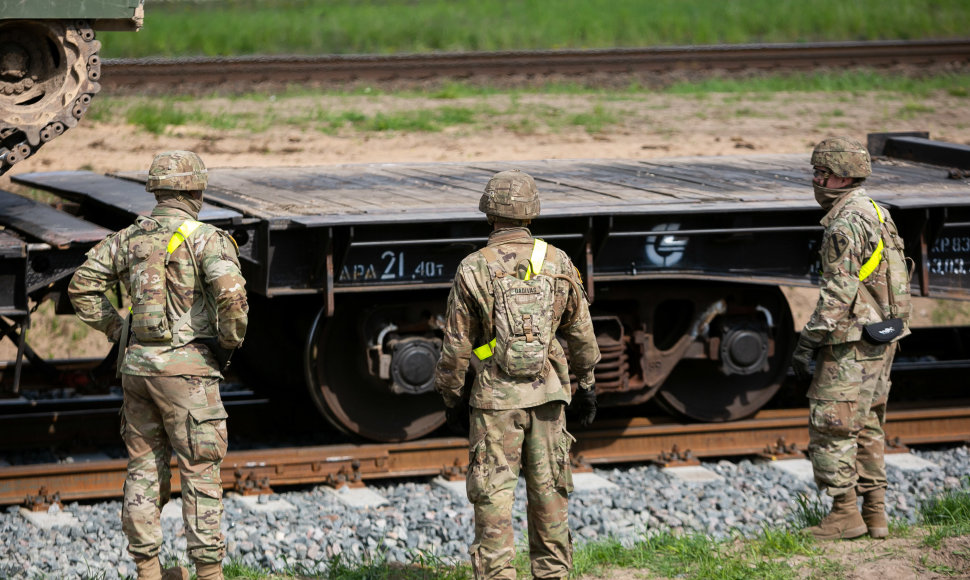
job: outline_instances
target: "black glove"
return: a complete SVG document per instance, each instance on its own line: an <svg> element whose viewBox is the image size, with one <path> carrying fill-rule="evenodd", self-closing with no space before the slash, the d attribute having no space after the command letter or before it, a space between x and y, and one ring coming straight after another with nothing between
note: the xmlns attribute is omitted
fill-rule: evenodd
<svg viewBox="0 0 970 580"><path fill-rule="evenodd" d="M810 346L805 342L799 341L794 350L791 364L796 380L801 383L809 382L812 378L812 374L810 370L810 363L815 359L815 349Z"/></svg>
<svg viewBox="0 0 970 580"><path fill-rule="evenodd" d="M454 433L467 436L470 428L470 409L467 400L462 399L452 407L446 407L445 413L447 425Z"/></svg>
<svg viewBox="0 0 970 580"><path fill-rule="evenodd" d="M576 392L573 397L570 407L578 418L580 425L587 427L592 423L595 417L597 408L595 389L593 388L587 390L579 388Z"/></svg>
<svg viewBox="0 0 970 580"><path fill-rule="evenodd" d="M216 338L212 337L207 337L205 338L196 338L195 341L206 346L210 351L218 363L220 372L228 369L231 357L234 349L227 349L221 346Z"/></svg>

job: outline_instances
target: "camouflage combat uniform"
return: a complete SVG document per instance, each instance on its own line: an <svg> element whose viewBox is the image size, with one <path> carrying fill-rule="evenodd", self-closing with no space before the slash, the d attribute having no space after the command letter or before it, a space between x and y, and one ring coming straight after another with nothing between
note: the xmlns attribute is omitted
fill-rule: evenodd
<svg viewBox="0 0 970 580"><path fill-rule="evenodd" d="M248 306L235 243L223 230L203 223L173 252L165 270L167 318L173 326L184 325L172 329L172 339L166 342L142 342L132 334L121 367L124 398L122 433L129 455L122 516L123 529L129 540L129 551L137 562L156 557L162 544L160 512L170 495L170 460L174 448L180 475L187 548L191 559L197 563L221 563L226 551L220 522L223 514L220 466L227 449L226 413L219 394L220 369L209 348L192 339L215 337L223 348L233 349L242 343L246 330ZM105 333L113 343L121 338L123 320L104 294L120 282L131 294L130 266L139 247L131 241L140 231L163 229L166 239L187 220L196 220L201 201L195 206L185 202L185 197L173 193L157 195L159 202L149 217L140 217L133 226L107 237L89 252L86 262L76 271L68 292L80 320Z"/></svg>
<svg viewBox="0 0 970 580"><path fill-rule="evenodd" d="M863 339L863 326L891 317L900 317L908 322L904 334L908 334L909 302L905 299L902 311L894 311L891 294L909 296L909 276L906 270L891 272L890 263L905 264L902 244L887 209L879 208L890 236L883 235L876 207L863 188L854 188L840 197L820 222L825 228L820 252L822 275L820 296L814 313L802 332L800 341L817 350L816 368L808 394L810 401L810 439L809 452L817 485L836 498L851 489L864 493L887 486L883 454L885 411L890 385L890 370L896 349L896 342L875 344ZM876 250L881 238L885 245L879 266L861 282L860 271Z"/></svg>
<svg viewBox="0 0 970 580"><path fill-rule="evenodd" d="M482 361L469 394L465 389L465 376L474 348L494 339L493 308L493 278L498 271L515 275L516 267L533 252L534 240L526 227L497 229L490 235L487 248L473 253L461 262L449 297L444 342L435 375L435 387L450 408L467 396L471 407L470 448L467 493L475 511L475 536L470 551L475 578L515 578L512 518L513 493L521 470L526 478L528 505L528 533L533 575L537 578L565 578L571 567L571 538L568 526L567 494L573 489L569 453L573 437L566 431L564 407L572 400L566 354L559 342L553 338L543 373L538 380L519 380L506 375L492 357ZM580 276L565 252L549 245L541 269L541 274L568 276L554 280L553 327L565 340L573 369L582 389L593 388L593 370L600 357Z"/></svg>

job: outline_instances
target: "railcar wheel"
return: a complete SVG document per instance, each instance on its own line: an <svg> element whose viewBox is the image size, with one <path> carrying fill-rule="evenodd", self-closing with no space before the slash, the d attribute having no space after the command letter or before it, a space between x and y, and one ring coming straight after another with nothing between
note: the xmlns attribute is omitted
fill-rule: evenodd
<svg viewBox="0 0 970 580"><path fill-rule="evenodd" d="M392 392L384 382L368 374L365 345L358 322L362 311L352 308L339 309L332 318L327 321L323 310L318 313L309 333L305 354L305 363L308 386L314 402L330 423L343 432L382 442L396 442L417 439L430 433L445 423L444 408L440 397L436 392L406 393Z"/></svg>
<svg viewBox="0 0 970 580"><path fill-rule="evenodd" d="M788 303L779 289L772 288L747 296L746 300L758 304L771 322L762 345L756 332L742 325L733 326L724 336L721 347L721 360L682 360L662 386L654 400L671 413L704 422L719 422L736 420L751 416L764 406L778 391L787 373L790 352L793 347L793 321ZM774 343L769 356L761 352L769 339ZM761 364L765 370L755 370L753 366Z"/></svg>

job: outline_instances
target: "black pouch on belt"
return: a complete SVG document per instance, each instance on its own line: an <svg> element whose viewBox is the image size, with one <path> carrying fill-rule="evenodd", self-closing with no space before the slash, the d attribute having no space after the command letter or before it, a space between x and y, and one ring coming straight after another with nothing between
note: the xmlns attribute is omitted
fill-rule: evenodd
<svg viewBox="0 0 970 580"><path fill-rule="evenodd" d="M902 319L898 318L891 318L884 321L868 324L863 327L863 337L869 342L875 344L879 344L891 342L896 338L901 335L904 329L904 323Z"/></svg>

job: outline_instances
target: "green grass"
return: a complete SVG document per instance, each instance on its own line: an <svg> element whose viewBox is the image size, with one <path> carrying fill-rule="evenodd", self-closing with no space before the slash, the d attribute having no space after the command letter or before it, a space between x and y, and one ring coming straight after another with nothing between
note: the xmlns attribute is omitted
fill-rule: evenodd
<svg viewBox="0 0 970 580"><path fill-rule="evenodd" d="M497 125L521 135L560 131L578 127L593 135L628 121L647 120L664 113L662 104L648 110L641 105L647 95L687 96L712 103L705 117L765 118L766 114L757 103L776 99L778 93L823 92L835 86L844 95L874 94L876 99L886 100L886 117L909 119L936 112L919 101L919 95L939 94L940 90L957 99L970 95L970 74L947 74L923 78L912 78L869 71L851 73L831 73L776 75L744 80L713 79L653 90L634 84L615 89L583 86L575 83L551 83L538 86L501 89L451 81L425 92L410 90L390 92L368 89L315 91L294 86L276 94L254 93L196 97L121 98L106 96L93 100L86 119L106 122L121 115L132 125L155 135L182 128L244 131L256 135L282 125L334 134L347 131L369 133L394 132L435 132L462 126L477 130ZM324 97L354 96L357 104L383 98L393 106L376 112L360 110L361 104L330 108L293 102ZM825 126L845 126L849 121L842 109L834 108L819 120ZM581 97L581 104L567 111L560 105L534 97L555 96ZM430 97L440 102L414 106L407 100ZM722 106L736 103L740 106L729 108Z"/></svg>
<svg viewBox="0 0 970 580"><path fill-rule="evenodd" d="M812 3L793 0L483 0L458 3L444 0L332 0L325 2L309 0L221 0L146 2L145 27L140 33L100 32L106 57L269 54L407 53L433 51L475 51L623 47L666 45L964 37L970 26L970 13L964 0L895 0L889 10L883 0L816 0Z"/></svg>
<svg viewBox="0 0 970 580"><path fill-rule="evenodd" d="M966 477L964 488L959 490L951 490L940 496L929 500L919 505L920 517L923 524L930 527L930 532L924 542L925 545L935 548L939 548L945 538L970 534L970 477Z"/></svg>
<svg viewBox="0 0 970 580"><path fill-rule="evenodd" d="M800 493L796 498L796 504L792 513L793 522L792 526L799 529L818 525L828 512L828 509L822 500L822 493L817 493L811 497L805 494Z"/></svg>
<svg viewBox="0 0 970 580"><path fill-rule="evenodd" d="M887 74L870 68L837 72L802 72L787 74L778 74L749 79L715 78L705 80L676 83L664 91L671 94L719 93L819 92L863 92L880 91L905 93L912 99L939 90L947 91L951 96L965 96L970 93L970 74L947 74L924 77Z"/></svg>
<svg viewBox="0 0 970 580"><path fill-rule="evenodd" d="M467 580L472 576L470 566L466 564L455 566L447 563L435 556L416 552L407 564L388 562L384 554L379 554L372 558L358 563L351 562L338 555L328 560L321 560L311 565L289 565L278 573L271 575L260 569L248 566L238 561L232 560L223 567L224 577L229 580L239 579L256 580L267 578L286 578L344 580Z"/></svg>

